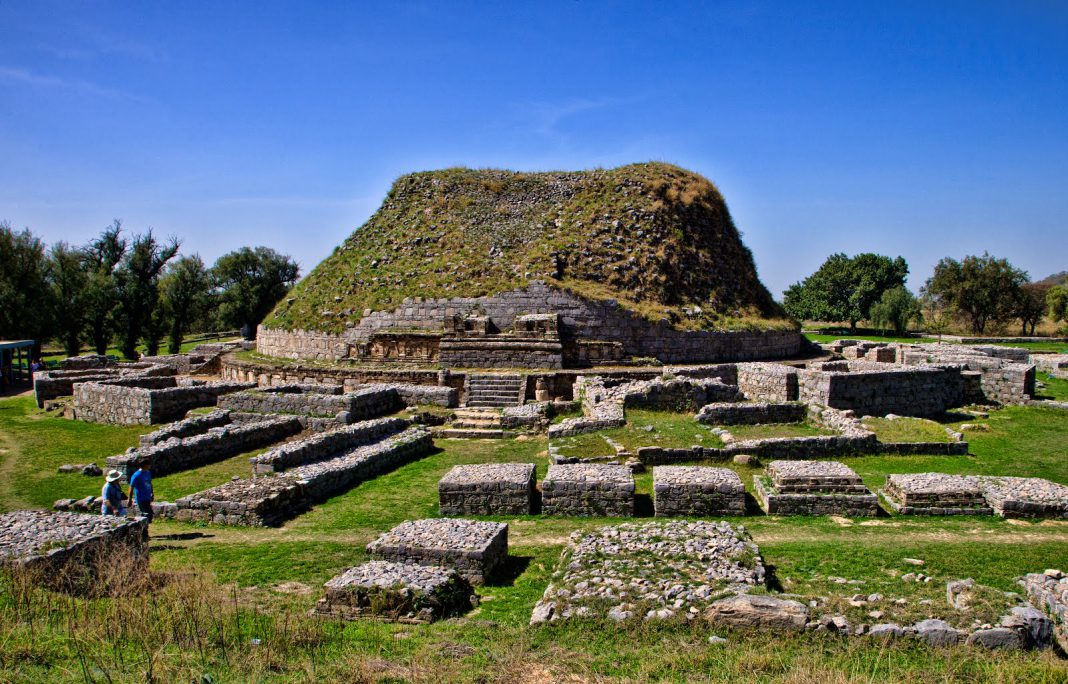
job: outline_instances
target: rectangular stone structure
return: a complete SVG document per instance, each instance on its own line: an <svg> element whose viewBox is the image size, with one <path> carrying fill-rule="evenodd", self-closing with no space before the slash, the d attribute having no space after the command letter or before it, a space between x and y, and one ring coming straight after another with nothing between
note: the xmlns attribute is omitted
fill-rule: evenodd
<svg viewBox="0 0 1068 684"><path fill-rule="evenodd" d="M486 464L468 464L454 466L439 482L439 511L442 516L463 515L528 515L533 513L536 493L535 476L535 464L515 463L490 463Z"/></svg>
<svg viewBox="0 0 1068 684"><path fill-rule="evenodd" d="M190 409L217 405L220 396L254 387L253 383L233 383L190 381L184 379L181 385L172 377L145 377L128 380L117 380L78 383L74 385L74 412L77 419L91 422L113 424L136 424L153 425L183 418Z"/></svg>
<svg viewBox="0 0 1068 684"><path fill-rule="evenodd" d="M691 516L745 515L745 492L743 483L737 473L729 469L704 466L658 466L653 468L654 508L656 517Z"/></svg>
<svg viewBox="0 0 1068 684"><path fill-rule="evenodd" d="M695 418L698 422L714 425L741 425L802 422L806 418L807 408L805 404L794 402L719 402L703 406Z"/></svg>
<svg viewBox="0 0 1068 684"><path fill-rule="evenodd" d="M966 476L937 473L917 473L913 474L890 474L881 493L884 499L895 512L905 515L991 515L992 511L983 494L978 478Z"/></svg>
<svg viewBox="0 0 1068 684"><path fill-rule="evenodd" d="M1004 518L1041 518L1068 519L1068 487L1042 478L1031 478L1002 476L998 477L987 476L979 478L985 498L996 514Z"/></svg>
<svg viewBox="0 0 1068 684"><path fill-rule="evenodd" d="M634 515L635 489L633 477L629 468L621 465L599 464L563 464L549 466L547 475L542 483L542 509L545 514L554 515L630 517Z"/></svg>
<svg viewBox="0 0 1068 684"><path fill-rule="evenodd" d="M91 514L22 510L0 515L0 564L20 567L33 573L36 581L55 590L88 593L104 589L114 582L123 583L123 578L146 573L148 568L148 524L146 518L124 518Z"/></svg>
<svg viewBox="0 0 1068 684"><path fill-rule="evenodd" d="M850 468L841 462L831 461L779 461L768 463L766 476L754 475L754 493L759 503L768 515L843 515L857 517L878 516L879 509L877 497L863 483L860 477Z"/></svg>
<svg viewBox="0 0 1068 684"><path fill-rule="evenodd" d="M376 617L398 622L413 623L425 623L462 613L471 608L474 591L469 583L453 569L387 561L370 561L346 570L325 583L325 594L312 610L313 614L349 620L367 617Z"/></svg>
<svg viewBox="0 0 1068 684"><path fill-rule="evenodd" d="M380 385L363 387L351 392L340 394L337 386L292 384L278 387L271 387L235 393L220 399L219 406L234 410L261 413L279 413L320 417L334 417L341 413L347 414L349 420L363 420L389 413L402 407L402 402L396 388Z"/></svg>
<svg viewBox="0 0 1068 684"><path fill-rule="evenodd" d="M386 560L452 568L472 584L483 584L505 560L508 553L508 524L450 518L439 518L407 521L391 529L367 545L366 550L373 557Z"/></svg>

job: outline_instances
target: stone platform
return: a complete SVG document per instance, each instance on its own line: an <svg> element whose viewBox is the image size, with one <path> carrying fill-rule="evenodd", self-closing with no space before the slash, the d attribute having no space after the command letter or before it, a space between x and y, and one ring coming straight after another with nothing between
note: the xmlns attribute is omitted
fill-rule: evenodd
<svg viewBox="0 0 1068 684"><path fill-rule="evenodd" d="M1068 519L1068 486L1063 485L1039 478L1007 477L981 477L980 481L986 500L996 513L1004 518L1045 518Z"/></svg>
<svg viewBox="0 0 1068 684"><path fill-rule="evenodd" d="M13 511L0 516L0 564L16 566L35 574L34 579L47 587L65 591L88 592L110 588L121 588L124 578L148 572L148 524L145 518L125 518L64 512ZM111 587L112 583L119 583L120 587Z"/></svg>
<svg viewBox="0 0 1068 684"><path fill-rule="evenodd" d="M754 492L759 503L768 515L844 515L858 517L877 516L879 511L877 498L863 483L860 477L850 468L841 462L831 461L779 461L768 463L766 476L754 475Z"/></svg>
<svg viewBox="0 0 1068 684"><path fill-rule="evenodd" d="M449 518L406 521L380 536L367 546L367 553L373 557L397 562L454 568L460 575L473 584L483 584L508 557L507 524Z"/></svg>
<svg viewBox="0 0 1068 684"><path fill-rule="evenodd" d="M740 477L731 469L701 466L658 466L653 468L654 510L657 517L692 516L745 515L745 489Z"/></svg>
<svg viewBox="0 0 1068 684"><path fill-rule="evenodd" d="M369 617L375 617L398 622L424 623L461 613L472 607L474 592L469 582L452 569L386 561L371 561L346 570L325 583L325 597L318 601L311 613L348 620Z"/></svg>
<svg viewBox="0 0 1068 684"><path fill-rule="evenodd" d="M602 464L567 464L563 465L550 465L546 476L542 482L542 509L545 514L554 515L627 517L634 515L635 485L630 469L626 466Z"/></svg>
<svg viewBox="0 0 1068 684"><path fill-rule="evenodd" d="M455 466L439 481L439 508L441 516L464 515L528 515L533 513L536 493L535 482L535 465L519 463L462 464Z"/></svg>
<svg viewBox="0 0 1068 684"><path fill-rule="evenodd" d="M993 511L984 497L978 478L966 476L937 473L919 473L915 474L890 474L881 493L884 499L895 512L905 515L991 515Z"/></svg>

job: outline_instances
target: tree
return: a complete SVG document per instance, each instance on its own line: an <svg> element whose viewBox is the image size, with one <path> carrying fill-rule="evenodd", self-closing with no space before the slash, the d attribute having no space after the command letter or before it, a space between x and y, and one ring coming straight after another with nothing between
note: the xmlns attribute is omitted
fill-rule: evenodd
<svg viewBox="0 0 1068 684"><path fill-rule="evenodd" d="M53 313L56 331L64 345L65 353L69 356L77 356L81 349L81 337L85 328L87 287L89 280L89 263L84 249L70 247L66 242L59 242L52 245L48 253L46 265L46 278L50 288L53 305Z"/></svg>
<svg viewBox="0 0 1068 684"><path fill-rule="evenodd" d="M168 352L172 354L179 353L183 336L189 328L191 322L202 316L210 301L211 282L208 271L200 257L196 254L179 259L170 265L160 282L160 290L169 327Z"/></svg>
<svg viewBox="0 0 1068 684"><path fill-rule="evenodd" d="M1050 288L1047 294L1046 300L1048 308L1048 313L1051 319L1056 322L1063 322L1068 323L1068 285L1058 285Z"/></svg>
<svg viewBox="0 0 1068 684"><path fill-rule="evenodd" d="M1022 327L1021 335L1034 335L1036 327L1044 316L1048 308L1046 298L1049 287L1038 283L1028 283L1021 286L1019 291L1015 314L1020 319Z"/></svg>
<svg viewBox="0 0 1068 684"><path fill-rule="evenodd" d="M115 275L118 302L120 349L124 356L130 359L137 358L137 345L146 329L157 334L148 337L150 355L158 350L159 332L163 326L150 326L159 304L159 277L166 264L177 254L179 243L174 237L164 244L157 242L150 229L146 234L135 236Z"/></svg>
<svg viewBox="0 0 1068 684"><path fill-rule="evenodd" d="M905 286L898 286L885 291L879 301L871 307L870 321L878 327L892 329L895 335L901 336L906 333L909 322L922 318L919 302Z"/></svg>
<svg viewBox="0 0 1068 684"><path fill-rule="evenodd" d="M33 351L35 355L39 353L41 343L52 335L51 294L45 279L45 255L43 243L27 229L16 231L6 222L0 222L0 339L34 339L37 343Z"/></svg>
<svg viewBox="0 0 1068 684"><path fill-rule="evenodd" d="M998 259L985 252L983 256L967 256L960 262L948 257L942 259L936 266L932 277L927 280L923 290L929 296L940 299L969 321L973 333L982 334L990 323L1002 322L1014 319L1022 285L1028 281L1028 273L1014 267L1005 259Z"/></svg>
<svg viewBox="0 0 1068 684"><path fill-rule="evenodd" d="M218 259L212 269L212 278L218 293L220 321L227 326L238 327L247 332L250 338L255 336L257 326L295 283L299 275L299 267L289 256L280 254L268 247L244 248L224 255Z"/></svg>
<svg viewBox="0 0 1068 684"><path fill-rule="evenodd" d="M892 258L870 253L860 254L851 258L841 252L830 256L818 270L803 281L792 285L785 293L784 305L789 314L799 320L838 321L849 321L851 330L855 330L857 321L870 318L871 308L887 290L903 285L908 274L908 265L902 257Z"/></svg>
<svg viewBox="0 0 1068 684"><path fill-rule="evenodd" d="M126 254L129 243L121 236L122 230L121 221L116 219L111 226L104 229L99 237L86 247L87 277L85 296L85 312L91 339L95 352L102 355L106 353L115 323L115 313L118 296L116 277L116 270Z"/></svg>

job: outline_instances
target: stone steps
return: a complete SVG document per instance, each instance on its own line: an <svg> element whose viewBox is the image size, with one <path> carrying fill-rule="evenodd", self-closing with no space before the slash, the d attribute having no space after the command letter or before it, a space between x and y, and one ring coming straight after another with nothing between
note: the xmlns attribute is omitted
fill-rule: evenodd
<svg viewBox="0 0 1068 684"><path fill-rule="evenodd" d="M465 439L501 439L513 436L512 432L502 429L465 428L442 428L434 431L434 436L442 438Z"/></svg>
<svg viewBox="0 0 1068 684"><path fill-rule="evenodd" d="M525 388L525 377L517 374L481 374L470 376L468 383L467 402L467 407L500 408L522 404L522 394Z"/></svg>
<svg viewBox="0 0 1068 684"><path fill-rule="evenodd" d="M503 426L500 412L494 409L459 409L454 412L454 418L450 424L450 428L473 429L501 429Z"/></svg>

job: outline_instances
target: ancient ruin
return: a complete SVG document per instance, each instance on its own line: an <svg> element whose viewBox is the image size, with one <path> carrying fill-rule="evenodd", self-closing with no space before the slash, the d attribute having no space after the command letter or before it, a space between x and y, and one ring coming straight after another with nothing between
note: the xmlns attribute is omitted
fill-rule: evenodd
<svg viewBox="0 0 1068 684"><path fill-rule="evenodd" d="M860 477L850 468L841 462L829 461L780 461L769 462L766 469L767 475L754 475L754 492L758 502L768 515L837 515L858 517L877 516L879 511L877 497L864 485Z"/></svg>
<svg viewBox="0 0 1068 684"><path fill-rule="evenodd" d="M347 570L325 583L325 596L316 604L312 612L319 615L349 620L364 617L379 617L400 622L424 623L452 616L470 608L476 597L470 583L453 569L387 561L370 561Z"/></svg>
<svg viewBox="0 0 1068 684"><path fill-rule="evenodd" d="M382 534L367 546L367 553L373 557L391 561L452 568L472 584L484 584L508 556L508 524L455 519L425 519L405 522Z"/></svg>
<svg viewBox="0 0 1068 684"><path fill-rule="evenodd" d="M536 500L535 475L535 464L508 463L500 464L491 463L454 466L439 482L438 487L441 516L470 515L528 515L534 512Z"/></svg>

